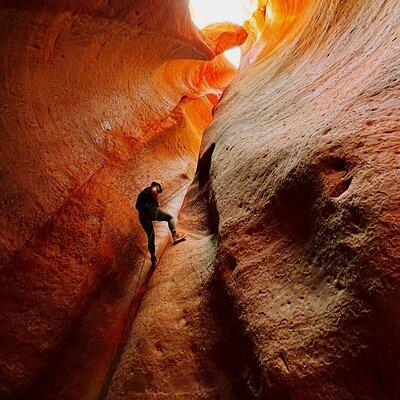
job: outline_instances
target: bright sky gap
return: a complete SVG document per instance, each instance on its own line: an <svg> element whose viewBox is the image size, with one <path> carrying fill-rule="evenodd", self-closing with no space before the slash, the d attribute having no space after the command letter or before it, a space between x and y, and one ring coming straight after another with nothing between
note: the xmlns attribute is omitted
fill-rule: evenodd
<svg viewBox="0 0 400 400"><path fill-rule="evenodd" d="M246 6L244 0L190 0L190 7L193 20L197 27L201 29L212 23L221 22L233 22L243 26L244 21L249 18L249 10ZM235 48L229 50L224 53L229 62L238 67L240 62L240 48Z"/></svg>

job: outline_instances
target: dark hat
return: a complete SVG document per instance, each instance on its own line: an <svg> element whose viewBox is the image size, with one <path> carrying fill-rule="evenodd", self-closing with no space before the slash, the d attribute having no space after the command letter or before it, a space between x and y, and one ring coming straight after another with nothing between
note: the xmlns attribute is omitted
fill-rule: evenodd
<svg viewBox="0 0 400 400"><path fill-rule="evenodd" d="M160 194L162 191L163 193L163 186L161 181L153 181L151 184L152 188L153 186L157 186L159 189Z"/></svg>

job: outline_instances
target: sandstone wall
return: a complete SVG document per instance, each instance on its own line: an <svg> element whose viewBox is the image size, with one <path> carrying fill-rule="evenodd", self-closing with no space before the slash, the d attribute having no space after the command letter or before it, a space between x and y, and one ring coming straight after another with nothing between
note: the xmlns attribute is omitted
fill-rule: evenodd
<svg viewBox="0 0 400 400"><path fill-rule="evenodd" d="M265 18L246 53L238 77L225 92L210 129L215 145L211 168L211 186L219 218L217 260L217 274L248 348L256 398L281 399L399 399L399 300L400 188L399 37L400 4L396 1L372 0L368 1L271 1L264 12ZM268 38L280 38L282 26L286 32L276 43Z"/></svg>
<svg viewBox="0 0 400 400"><path fill-rule="evenodd" d="M136 192L156 175L164 179L170 194L191 180L203 130L211 120L211 110L235 72L218 54L230 45L243 42L247 33L232 24L222 24L198 32L189 20L186 1L147 1L126 2L1 2L1 89L2 123L1 284L1 395L6 398L81 399L167 398L336 400L340 399L391 400L399 398L399 250L400 246L399 31L400 4L393 0L284 0L262 0L246 27L248 36L238 77L231 82L213 113L215 117L203 140L197 172L179 217L190 238L178 247L168 247L156 271L144 270L141 281L148 289L140 306L141 296L135 296L145 242L132 207ZM168 207L176 213L183 201L182 194Z"/></svg>
<svg viewBox="0 0 400 400"><path fill-rule="evenodd" d="M118 347L131 306L136 282L144 255L144 237L138 224L134 203L137 192L155 178L164 179L167 193L172 193L186 183L193 174L202 132L211 119L211 110L222 91L235 74L233 67L217 55L227 47L243 41L247 35L243 29L228 23L212 34L199 32L191 21L186 1L54 1L0 1L0 95L1 115L0 244L1 319L0 342L0 398L50 396L58 393L59 398L96 398ZM184 194L180 192L169 210L176 212Z"/></svg>
<svg viewBox="0 0 400 400"><path fill-rule="evenodd" d="M249 32L238 77L229 85L214 112L215 117L204 137L197 175L185 200L181 218L190 236L178 252L172 247L166 249L160 269L156 270L106 397L111 400L128 398L209 399L329 400L340 399L399 400L399 291L400 197L399 28L400 4L389 0L351 1L262 1L246 27ZM211 335L202 336L198 320ZM210 254L215 258L211 267L207 260ZM181 253L191 255L186 263ZM204 231L210 232L206 242Z"/></svg>

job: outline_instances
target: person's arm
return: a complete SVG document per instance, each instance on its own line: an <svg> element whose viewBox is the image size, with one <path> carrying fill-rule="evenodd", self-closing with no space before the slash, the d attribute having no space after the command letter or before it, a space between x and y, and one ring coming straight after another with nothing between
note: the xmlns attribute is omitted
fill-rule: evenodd
<svg viewBox="0 0 400 400"><path fill-rule="evenodd" d="M158 206L159 206L158 197L158 191L156 187L152 187L151 190L152 195L154 199Z"/></svg>

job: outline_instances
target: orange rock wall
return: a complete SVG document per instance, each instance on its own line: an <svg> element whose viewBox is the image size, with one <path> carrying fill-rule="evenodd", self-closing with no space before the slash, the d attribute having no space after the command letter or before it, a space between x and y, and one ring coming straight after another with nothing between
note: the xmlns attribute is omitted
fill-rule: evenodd
<svg viewBox="0 0 400 400"><path fill-rule="evenodd" d="M400 121L399 2L390 0L350 1L293 1L268 1L267 8L254 13L265 17L255 23L238 77L225 92L209 131L209 144L216 143L211 165L211 186L219 220L217 259L217 272L221 290L233 313L249 358L243 372L251 370L253 398L284 399L399 399L399 372L400 340L399 336L400 242L400 163Z"/></svg>
<svg viewBox="0 0 400 400"><path fill-rule="evenodd" d="M97 398L116 351L131 307L136 282L145 252L144 236L138 224L134 203L137 192L156 177L164 180L167 194L179 189L193 173L202 133L211 119L214 96L218 97L235 74L233 67L217 55L226 47L245 40L246 34L242 28L229 24L213 35L199 32L191 21L186 1L145 0L129 2L0 1L0 53L1 159L0 280L1 284L0 343L0 398L15 398L23 394L30 398L53 396L55 392L64 398ZM183 192L170 207L176 213Z"/></svg>
<svg viewBox="0 0 400 400"><path fill-rule="evenodd" d="M119 363L107 391L108 400L169 398L301 400L391 400L399 398L400 339L399 335L400 247L400 123L399 3L391 0L349 1L293 1L262 1L252 20L246 26L249 32L239 76L229 85L214 112L214 119L204 135L197 174L185 199L181 217L189 238L178 247L167 247L151 281ZM186 263L182 254L191 256Z"/></svg>
<svg viewBox="0 0 400 400"><path fill-rule="evenodd" d="M341 1L291 0L262 0L246 27L248 34L238 78L220 54L223 50L246 39L246 33L232 24L218 24L199 33L190 21L186 0L52 2L1 1L0 26L2 134L1 181L1 247L0 396L6 398L72 399L191 398L331 400L342 399L389 400L398 399L400 345L399 334L400 245L399 34L400 5L394 0ZM212 118L212 108L230 81L204 139L196 177L186 198L181 216L190 238L178 247L167 247L163 260L152 277L146 266L142 272L144 239L133 206L137 192L155 176L163 178L168 194L182 187L192 178L202 133ZM142 304L135 290L137 282L150 282ZM167 208L177 213L183 200L183 192ZM157 232L159 252L165 244L165 229Z"/></svg>

